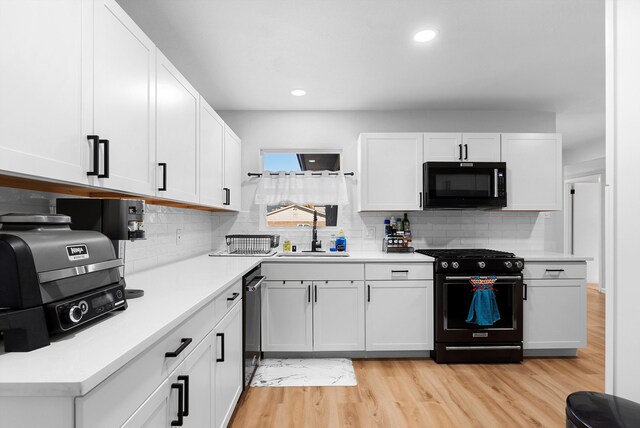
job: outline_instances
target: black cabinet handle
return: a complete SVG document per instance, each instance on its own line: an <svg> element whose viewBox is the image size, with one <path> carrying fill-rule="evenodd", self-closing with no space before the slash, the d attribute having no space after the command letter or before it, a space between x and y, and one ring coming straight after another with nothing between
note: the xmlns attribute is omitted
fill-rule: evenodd
<svg viewBox="0 0 640 428"><path fill-rule="evenodd" d="M225 202L223 202L223 205L230 205L230 189L225 187L223 189L225 193Z"/></svg>
<svg viewBox="0 0 640 428"><path fill-rule="evenodd" d="M183 409L184 391L184 387L182 383L171 383L171 389L178 389L178 403L177 420L171 420L171 426L183 426L184 407Z"/></svg>
<svg viewBox="0 0 640 428"><path fill-rule="evenodd" d="M566 270L562 269L546 269L546 272L563 272Z"/></svg>
<svg viewBox="0 0 640 428"><path fill-rule="evenodd" d="M177 377L178 381L183 381L184 383L184 397L183 416L189 416L189 376L187 375L181 375Z"/></svg>
<svg viewBox="0 0 640 428"><path fill-rule="evenodd" d="M367 302L368 302L372 301L370 299L371 295L370 297L371 292L370 294L371 289L370 285L367 285Z"/></svg>
<svg viewBox="0 0 640 428"><path fill-rule="evenodd" d="M99 135L87 135L87 139L93 143L93 171L88 171L87 174L89 176L98 176L99 172Z"/></svg>
<svg viewBox="0 0 640 428"><path fill-rule="evenodd" d="M217 333L216 335L217 337L221 337L221 358L216 358L216 362L224 362L225 358L225 342L224 333Z"/></svg>
<svg viewBox="0 0 640 428"><path fill-rule="evenodd" d="M409 270L391 270L392 275L394 273L407 273L408 275L409 271Z"/></svg>
<svg viewBox="0 0 640 428"><path fill-rule="evenodd" d="M419 192L419 207L422 208L423 202L422 196L422 192Z"/></svg>
<svg viewBox="0 0 640 428"><path fill-rule="evenodd" d="M318 303L317 302L318 292L317 285L314 285L314 302Z"/></svg>
<svg viewBox="0 0 640 428"><path fill-rule="evenodd" d="M468 160L468 144L464 144L465 154L464 159L467 160Z"/></svg>
<svg viewBox="0 0 640 428"><path fill-rule="evenodd" d="M312 302L311 301L311 287L312 286L308 285L308 303Z"/></svg>
<svg viewBox="0 0 640 428"><path fill-rule="evenodd" d="M459 144L459 160L462 160L462 144Z"/></svg>
<svg viewBox="0 0 640 428"><path fill-rule="evenodd" d="M105 140L101 139L100 138L99 143L104 145L104 173L102 174L98 174L97 177L100 178L109 178L109 157L110 159L109 150L109 140Z"/></svg>
<svg viewBox="0 0 640 428"><path fill-rule="evenodd" d="M158 163L158 166L163 168L162 179L162 187L158 187L158 191L166 191L167 189L167 163Z"/></svg>
<svg viewBox="0 0 640 428"><path fill-rule="evenodd" d="M165 358L172 358L176 357L192 342L192 338L182 338L181 341L181 345L174 351L165 353Z"/></svg>
<svg viewBox="0 0 640 428"><path fill-rule="evenodd" d="M523 283L523 288L524 286L523 292L524 290L523 296L523 300L527 300L528 294L528 288L526 283Z"/></svg>
<svg viewBox="0 0 640 428"><path fill-rule="evenodd" d="M227 300L228 301L234 301L239 295L239 293L235 292L232 295L232 297L228 297Z"/></svg>

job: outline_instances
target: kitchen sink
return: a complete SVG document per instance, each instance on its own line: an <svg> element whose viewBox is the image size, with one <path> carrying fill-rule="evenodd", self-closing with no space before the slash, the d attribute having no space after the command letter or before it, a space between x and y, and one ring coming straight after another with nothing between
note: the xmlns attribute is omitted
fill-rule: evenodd
<svg viewBox="0 0 640 428"><path fill-rule="evenodd" d="M278 253L275 257L349 257L349 253L345 252L319 252L304 251L300 252L288 252Z"/></svg>

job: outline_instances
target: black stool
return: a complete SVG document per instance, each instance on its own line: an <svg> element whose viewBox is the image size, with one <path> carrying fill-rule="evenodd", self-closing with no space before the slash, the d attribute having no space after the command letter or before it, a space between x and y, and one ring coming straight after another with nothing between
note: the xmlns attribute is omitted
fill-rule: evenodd
<svg viewBox="0 0 640 428"><path fill-rule="evenodd" d="M594 392L581 391L570 394L566 400L566 428L623 428L640 427L640 404L622 398L607 394Z"/></svg>

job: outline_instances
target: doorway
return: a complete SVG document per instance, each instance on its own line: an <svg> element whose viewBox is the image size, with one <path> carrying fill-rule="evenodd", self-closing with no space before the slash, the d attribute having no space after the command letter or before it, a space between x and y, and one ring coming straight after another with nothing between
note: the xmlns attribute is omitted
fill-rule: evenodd
<svg viewBox="0 0 640 428"><path fill-rule="evenodd" d="M604 217L604 190L602 173L565 180L565 228L565 249L567 253L593 258L587 262L587 282L590 286L598 288L603 293L605 289L604 264L604 255L603 251L604 233L603 221Z"/></svg>

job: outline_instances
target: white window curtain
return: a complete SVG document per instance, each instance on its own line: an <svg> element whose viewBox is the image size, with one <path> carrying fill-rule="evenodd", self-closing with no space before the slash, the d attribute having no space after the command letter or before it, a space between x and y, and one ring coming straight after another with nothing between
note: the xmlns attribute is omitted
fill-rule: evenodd
<svg viewBox="0 0 640 428"><path fill-rule="evenodd" d="M264 171L260 179L255 199L255 204L266 205L275 205L285 202L297 204L330 205L345 205L349 203L344 173L340 172L329 174L331 171L314 171L315 174L322 173L318 175L312 175L312 171L306 171L303 175L290 172L280 171L274 174L270 171Z"/></svg>

